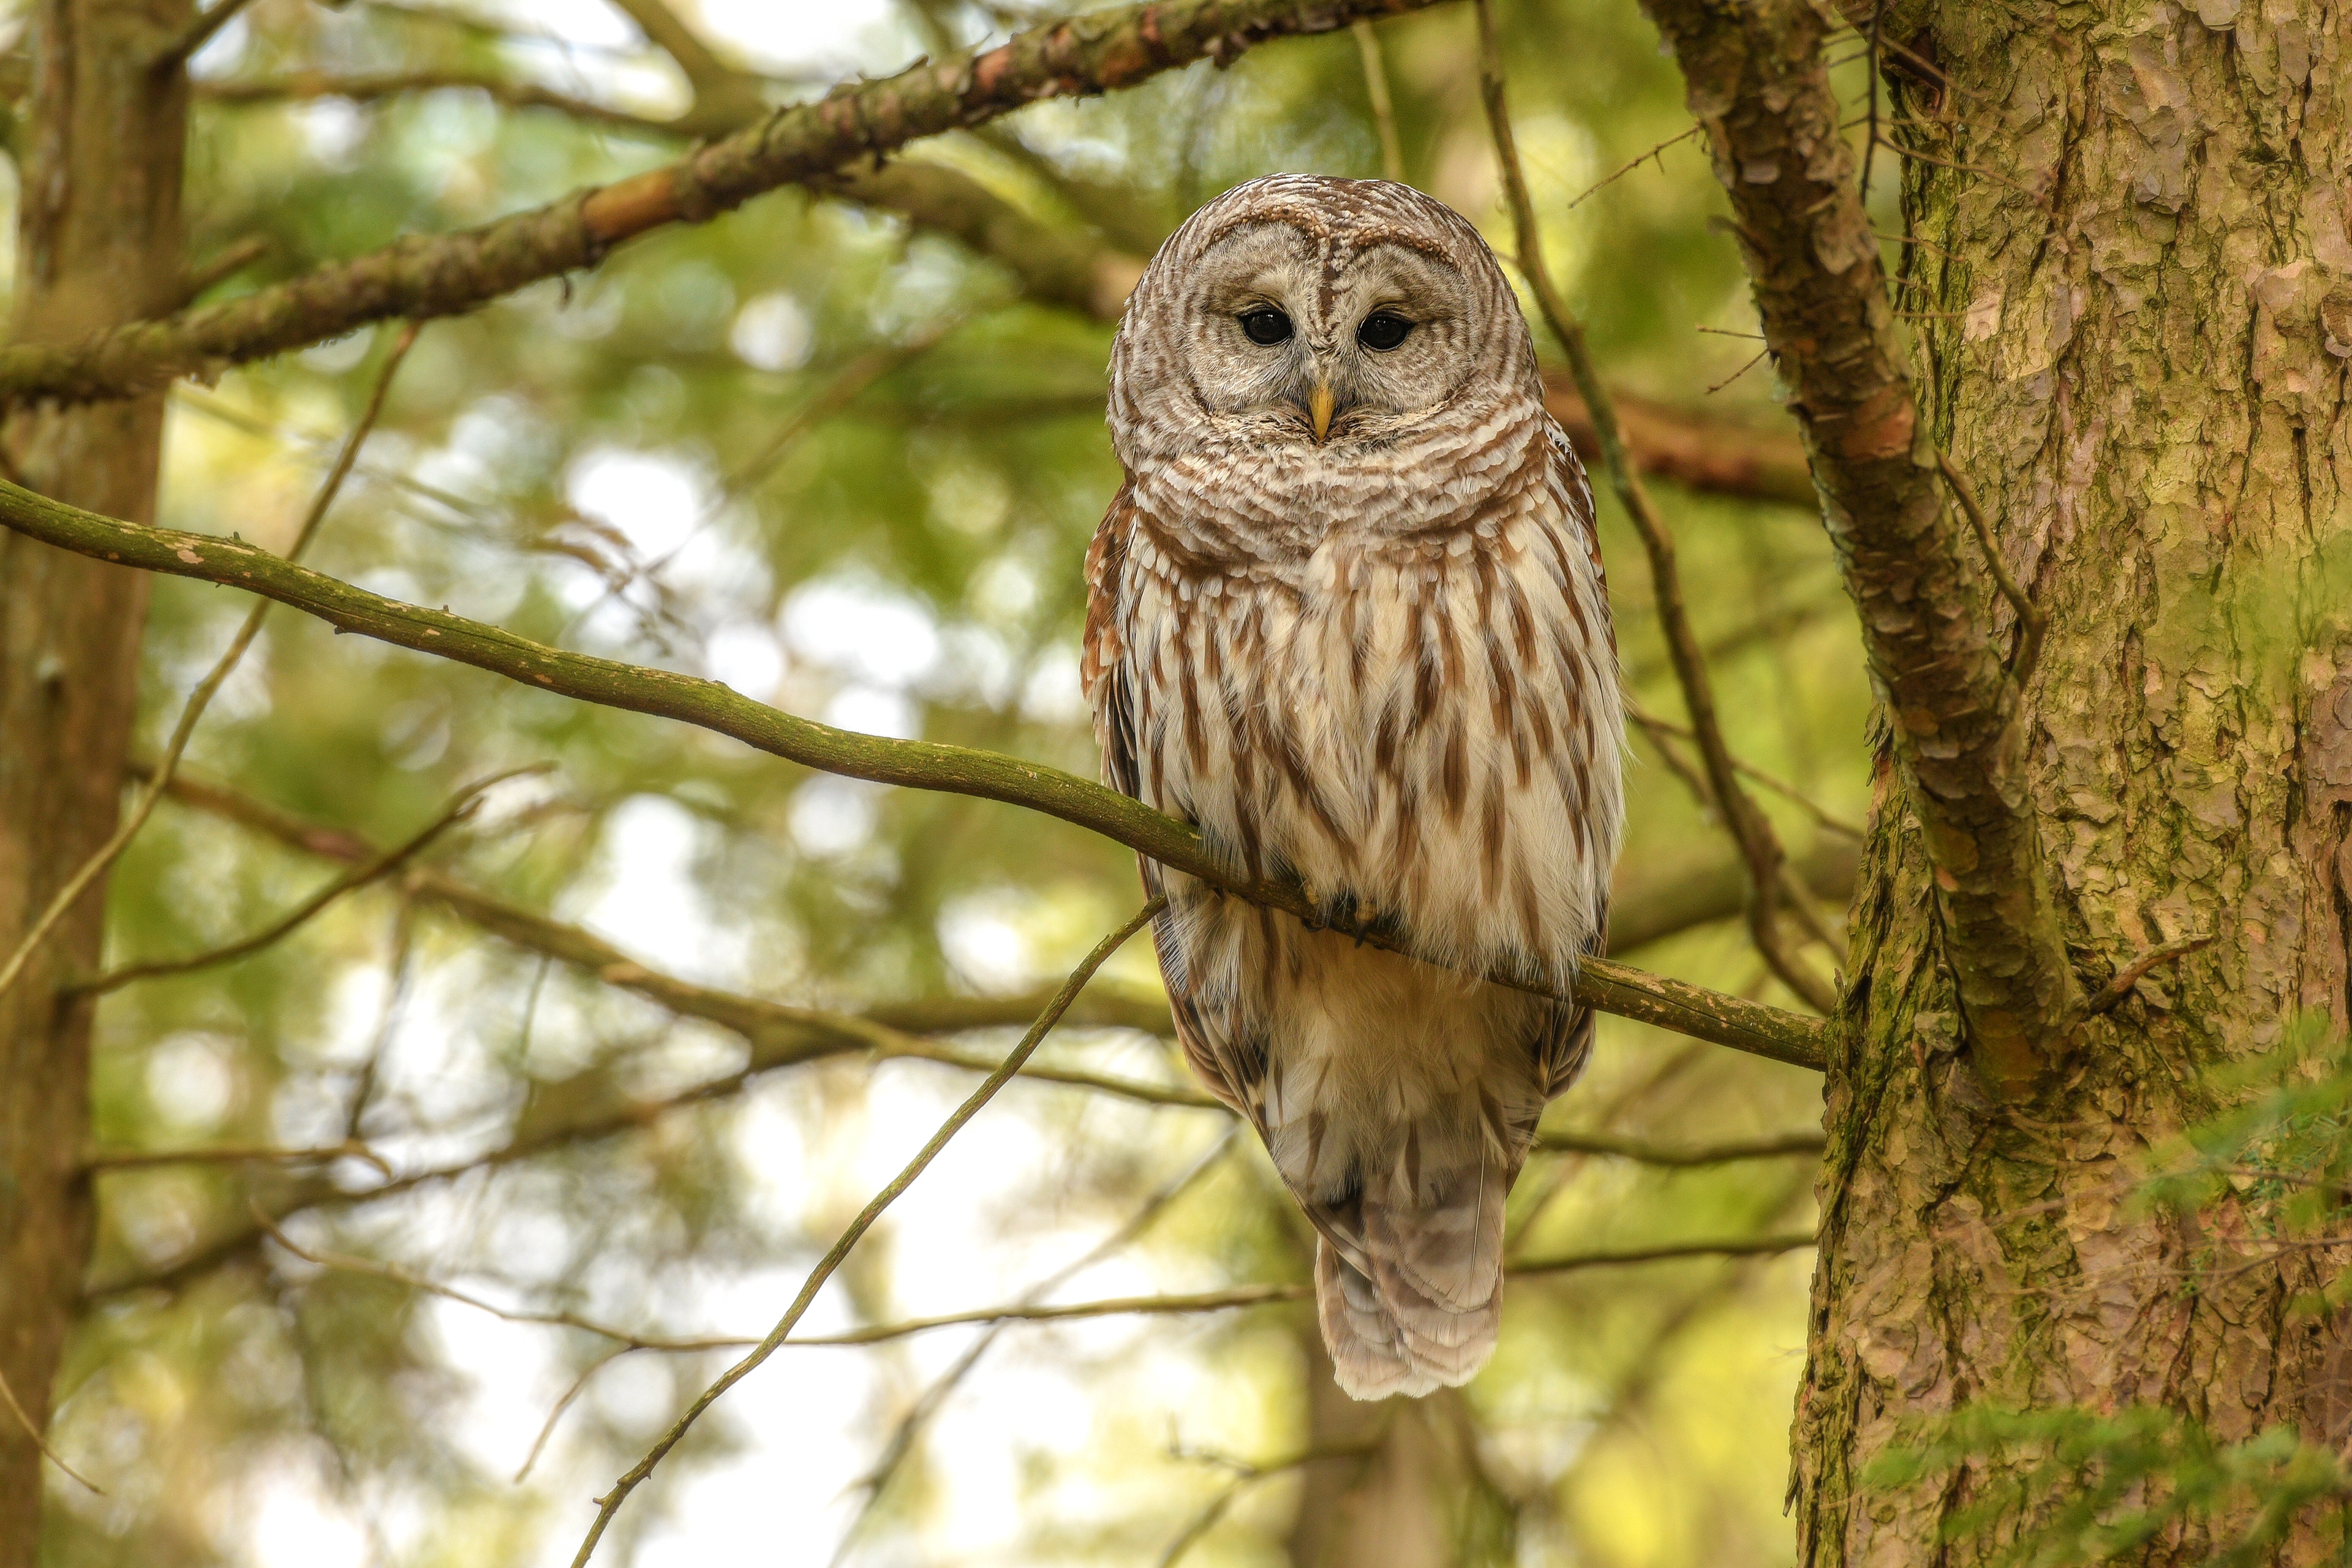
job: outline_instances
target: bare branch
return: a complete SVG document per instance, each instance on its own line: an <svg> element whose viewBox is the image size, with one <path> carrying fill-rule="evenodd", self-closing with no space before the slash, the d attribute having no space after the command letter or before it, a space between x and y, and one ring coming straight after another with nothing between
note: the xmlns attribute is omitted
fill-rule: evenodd
<svg viewBox="0 0 2352 1568"><path fill-rule="evenodd" d="M352 75L305 71L257 79L204 80L191 84L197 100L236 107L336 99L362 104L435 91L474 91L505 107L547 109L589 123L646 135L676 138L688 133L675 122L648 117L497 73L484 71L435 70Z"/></svg>
<svg viewBox="0 0 2352 1568"><path fill-rule="evenodd" d="M271 605L266 599L255 603L226 650L194 689L183 707L156 775L110 836L59 889L0 969L0 993L12 985L41 942L113 862L147 821L209 704L257 636ZM317 494L285 558L290 567L310 542L380 413L392 379L416 336L413 323L396 340L364 408Z"/></svg>
<svg viewBox="0 0 2352 1568"><path fill-rule="evenodd" d="M1855 193L1853 162L1823 59L1828 24L1805 0L1758 0L1732 8L1701 0L1642 0L1682 66L1694 114L1706 128L1767 335L1803 434L1875 680L1882 691L1899 769L1930 865L1943 951L1954 973L1977 1068L1996 1092L2021 1093L2063 1058L2064 1021L2080 1006L2081 987L2066 957L2029 787L2020 693L2003 668L1953 520L1941 501L1935 447L1918 414L1909 365L1892 315L1879 249Z"/></svg>
<svg viewBox="0 0 2352 1568"><path fill-rule="evenodd" d="M1835 992L1790 944L1778 917L1784 852L1771 824L1745 792L1720 729L1706 661L1685 611L1675 542L1627 452L1611 396L1600 379L1582 327L1559 293L1542 255L1538 223L1518 158L1507 107L1501 50L1491 0L1474 0L1479 32L1482 94L1515 226L1518 265L1548 324L1568 355L1573 377L1591 412L1608 479L1645 545L1659 618L1719 815L1741 849L1750 873L1749 928L1756 946L1774 973L1797 995L1824 1014L1835 1010Z"/></svg>
<svg viewBox="0 0 2352 1568"><path fill-rule="evenodd" d="M740 1348L755 1342L739 1338L676 1338L641 1335L606 1325L569 1311L538 1311L512 1309L434 1280L394 1264L347 1255L307 1249L289 1237L257 1204L249 1203L250 1212L260 1229L283 1250L316 1267L385 1279L420 1292L452 1300L510 1322L571 1328L608 1339L625 1348L684 1352Z"/></svg>
<svg viewBox="0 0 2352 1568"><path fill-rule="evenodd" d="M1515 1279L1700 1258L1739 1258L1777 1255L1813 1247L1816 1240L1813 1231L1771 1234L1746 1238L1675 1243L1630 1248L1600 1248L1514 1260L1507 1264L1505 1271Z"/></svg>
<svg viewBox="0 0 2352 1568"><path fill-rule="evenodd" d="M356 1139L337 1143L306 1148L294 1148L268 1145L244 1145L186 1149L96 1151L83 1163L86 1169L96 1172L145 1169L166 1165L219 1163L326 1164L347 1158L363 1160L389 1180L394 1173L388 1163L368 1144Z"/></svg>
<svg viewBox="0 0 2352 1568"><path fill-rule="evenodd" d="M1212 851L1194 830L1114 791L1051 768L961 747L845 732L769 708L714 680L551 648L452 614L390 600L301 567L242 542L130 524L80 510L16 487L0 485L0 524L61 548L142 569L226 584L294 605L343 629L485 668L536 689L609 706L682 720L803 765L870 781L994 799L1041 812L1094 831L1244 900L1412 956L1408 943L1318 906L1296 881L1251 879ZM1573 990L1578 1003L1817 1071L1823 1061L1820 1022L1599 958L1581 964ZM1547 995L1541 982L1499 968L1486 979Z"/></svg>
<svg viewBox="0 0 2352 1568"><path fill-rule="evenodd" d="M877 1460L853 1485L865 1495L862 1505L840 1536L831 1563L838 1568L881 1500L889 1481L911 1448L921 1429L993 1344L1003 1325L1000 1321L974 1340L957 1360L925 1389L895 1425ZM1121 1226L1078 1257L1039 1281L1021 1296L1020 1305L1032 1307L1080 1271L1124 1248L1199 1180L1216 1166L1233 1146L1241 1124L1234 1122L1183 1172L1150 1195Z"/></svg>
<svg viewBox="0 0 2352 1568"><path fill-rule="evenodd" d="M1372 111L1381 150L1383 177L1400 183L1405 180L1404 163L1381 47L1373 23L1368 19L1359 19L1352 30L1360 50L1370 105Z"/></svg>
<svg viewBox="0 0 2352 1568"><path fill-rule="evenodd" d="M545 772L551 763L509 771L463 787L439 815L406 841L327 884L271 924L238 941L207 952L179 958L126 964L63 988L68 994L99 995L135 982L191 972L243 958L272 945L325 910L344 895L384 877L417 856L445 831L477 814L484 793L498 784L526 773Z"/></svg>
<svg viewBox="0 0 2352 1568"><path fill-rule="evenodd" d="M786 1339L833 1272L888 1205L917 1180L949 1141L1013 1077L1103 962L1167 906L1164 895L1151 899L1121 927L1103 939L1086 957L1003 1064L952 1113L902 1170L863 1209L811 1272L791 1306L761 1343L713 1383L640 1460L599 1501L599 1513L575 1556L572 1568L584 1568L608 1524L631 1492L647 1478L703 1413L738 1382L762 1364Z"/></svg>
<svg viewBox="0 0 2352 1568"><path fill-rule="evenodd" d="M86 401L133 395L190 372L213 371L331 338L394 315L421 320L467 311L541 279L596 265L616 244L672 224L704 222L777 186L831 174L856 162L881 157L920 137L976 125L1034 101L1114 90L1206 57L1225 60L1268 38L1328 32L1365 17L1423 8L1435 0L1156 0L1043 25L984 52L914 67L886 81L845 83L817 102L789 107L657 169L461 233L414 237L249 295L159 321L132 323L60 348L20 344L0 350L0 397Z"/></svg>
<svg viewBox="0 0 2352 1568"><path fill-rule="evenodd" d="M23 1405L4 1375L0 1375L0 1401L5 1403L23 1430L42 1454L63 1473L92 1492L103 1496L104 1490L70 1466L56 1452Z"/></svg>
<svg viewBox="0 0 2352 1568"><path fill-rule="evenodd" d="M1784 429L1762 429L1746 421L1707 415L1614 391L1609 395L1617 416L1620 438L1633 468L1643 475L1669 480L1693 489L1778 501L1815 510L1819 503L1801 446ZM1564 427L1588 465L1606 465L1600 436L1591 410L1573 381L1554 373L1546 374L1546 407Z"/></svg>
<svg viewBox="0 0 2352 1568"><path fill-rule="evenodd" d="M1695 1168L1763 1159L1820 1156L1826 1148L1826 1136L1817 1131L1805 1131L1708 1145L1676 1148L1634 1139L1589 1132L1539 1131L1534 1146L1546 1151L1613 1157L1664 1168Z"/></svg>
<svg viewBox="0 0 2352 1568"><path fill-rule="evenodd" d="M1734 766L1742 774L1794 805L1819 826L1857 840L1864 837L1862 827L1825 810L1792 784L1759 768L1735 759ZM1696 740L1695 732L1688 727L1657 717L1629 700L1627 703L1628 717L1639 727L1655 736L1669 736L1685 741Z"/></svg>

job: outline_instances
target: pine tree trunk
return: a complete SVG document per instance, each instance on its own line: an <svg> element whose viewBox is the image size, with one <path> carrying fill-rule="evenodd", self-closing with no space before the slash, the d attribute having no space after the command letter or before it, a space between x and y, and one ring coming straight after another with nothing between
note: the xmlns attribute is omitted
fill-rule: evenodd
<svg viewBox="0 0 2352 1568"><path fill-rule="evenodd" d="M147 62L189 22L188 0L44 0L36 16L36 97L23 147L16 338L58 342L171 306L183 267L180 204L186 93L182 71L154 72ZM112 830L124 775L146 599L145 576L52 551L12 533L0 535L0 954L11 951L56 891ZM89 1184L78 1168L87 1142L89 1008L59 1002L58 982L96 966L101 932L103 883L90 889L0 1003L0 1372L35 1422L45 1422L88 1251L91 1211ZM48 494L110 515L144 522L153 516L163 404L156 397L87 409L20 414L7 426L8 447L30 482ZM36 1560L44 1477L38 1451L14 1419L0 1412L0 1568L30 1568Z"/></svg>
<svg viewBox="0 0 2352 1568"><path fill-rule="evenodd" d="M2319 1266L2252 1247L2200 1269L2189 1255L2216 1237L2119 1203L2151 1142L2212 1110L2197 1071L2263 1051L2305 1009L2352 1026L2352 527L2344 411L2352 344L2352 18L2317 0L2016 5L2001 0L1903 0L1885 8L1890 68L1900 137L1940 163L1875 154L1879 180L1901 179L1909 233L1896 308L1914 311L1923 413L1981 495L2005 557L2053 623L2027 697L2031 788L2073 958L2092 984L2163 942L2210 934L2213 945L2151 974L2116 1012L2088 1025L2068 1075L2033 1103L1998 1109L1965 1063L1918 826L1883 748L1872 847L1857 898L1845 1026L1829 1073L1823 1237L1791 1485L1807 1565L1987 1562L2018 1522L1940 1548L1939 1527L1997 1477L1999 1458L1902 1489L1864 1487L1865 1468L1898 1440L1899 1422L1969 1404L2171 1406L2230 1442L2281 1424L2336 1448L2347 1436L2338 1328L2289 1310ZM2237 1521L2226 1515L2129 1560L2187 1563ZM2300 1535L2280 1560L2315 1562L2319 1548Z"/></svg>

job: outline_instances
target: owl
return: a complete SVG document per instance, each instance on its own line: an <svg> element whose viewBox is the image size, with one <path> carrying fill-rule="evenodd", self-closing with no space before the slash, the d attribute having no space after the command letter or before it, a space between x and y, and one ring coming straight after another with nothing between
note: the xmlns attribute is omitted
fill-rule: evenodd
<svg viewBox="0 0 2352 1568"><path fill-rule="evenodd" d="M1505 1205L1546 1101L1570 1085L1587 1058L1592 1018L1570 1004L1476 978L1512 972L1567 998L1579 959L1601 952L1622 819L1622 719L1614 640L1586 479L1568 439L1545 410L1529 329L1492 253L1470 224L1433 199L1390 182L1281 174L1244 184L1198 210L1158 251L1129 302L1111 355L1108 425L1127 478L1091 542L1083 677L1111 785L1196 827L1215 858L1249 876L1296 876L1327 921L1397 939L1427 963L1244 901L1146 860L1145 884L1169 899L1153 933L1182 1049L1212 1091L1251 1122L1316 1233L1318 1319L1342 1389L1362 1400L1462 1384L1486 1363L1498 1333Z"/></svg>

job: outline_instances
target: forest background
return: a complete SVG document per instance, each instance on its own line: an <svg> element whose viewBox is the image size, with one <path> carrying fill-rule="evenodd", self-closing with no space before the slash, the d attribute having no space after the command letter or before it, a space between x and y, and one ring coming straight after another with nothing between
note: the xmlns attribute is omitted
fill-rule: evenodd
<svg viewBox="0 0 2352 1568"><path fill-rule="evenodd" d="M1139 895L1131 854L1078 828L1003 805L816 774L680 724L566 700L278 611L217 691L170 793L114 867L106 908L109 967L211 953L305 914L268 944L173 973L115 975L95 1010L96 1251L48 1424L48 1479L47 1563L367 1565L568 1562L599 1496L741 1348L644 1344L759 1337L824 1251ZM845 730L970 744L1095 774L1076 670L1083 549L1118 479L1100 414L1111 321L1142 258L1199 202L1260 173L1400 174L1516 251L1467 6L1447 6L1175 69L1108 98L1049 102L706 223L673 227L461 317L366 330L171 393L159 521L288 549L356 426L370 426L304 559L331 576L567 647L694 673ZM1299 1289L1311 1245L1255 1143L1202 1099L1175 1057L1146 944L1114 956L1057 1034L851 1253L797 1333L856 1336L931 1314L1153 1297L1156 1309L785 1349L729 1394L628 1502L600 1552L610 1563L1743 1565L1789 1562L1789 1422L1803 1358L1819 1075L1606 1016L1593 1068L1553 1110L1512 1213L1517 1255L1568 1265L1514 1283L1496 1364L1460 1395L1361 1410L1335 1398ZM1681 594L1754 800L1789 849L1798 964L1826 983L1869 804L1868 684L1850 610L1673 61L1622 0L1505 0L1500 50L1540 236L1679 546ZM762 110L1013 33L1045 13L910 0L803 4L253 0L193 54L187 299L224 300L412 233L440 234L656 166ZM1645 550L1601 479L1589 416L1539 319L1557 405L1593 462L1627 687L1641 707L1613 953L1655 972L1804 1011L1751 942L1740 851L1706 804ZM152 763L248 611L241 595L163 579L143 647L138 752ZM1834 79L1864 113L1866 42L1845 37ZM1895 173L1885 151L1871 210L1892 231ZM28 89L21 10L6 87Z"/></svg>

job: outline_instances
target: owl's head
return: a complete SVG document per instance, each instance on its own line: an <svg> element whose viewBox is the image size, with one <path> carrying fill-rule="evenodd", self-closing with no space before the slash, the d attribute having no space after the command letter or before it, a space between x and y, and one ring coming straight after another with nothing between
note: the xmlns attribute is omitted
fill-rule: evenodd
<svg viewBox="0 0 2352 1568"><path fill-rule="evenodd" d="M1528 325L1491 250L1469 223L1435 200L1399 183L1286 174L1247 182L1202 206L1160 247L1131 296L1113 349L1111 420L1118 453L1131 469L1171 458L1240 448L1343 460L1350 451L1391 445L1440 421L1452 429L1474 429L1504 405L1541 396Z"/></svg>

